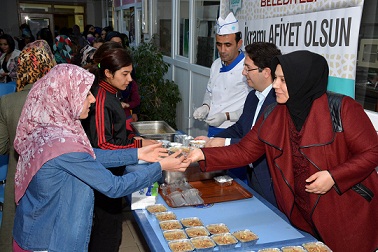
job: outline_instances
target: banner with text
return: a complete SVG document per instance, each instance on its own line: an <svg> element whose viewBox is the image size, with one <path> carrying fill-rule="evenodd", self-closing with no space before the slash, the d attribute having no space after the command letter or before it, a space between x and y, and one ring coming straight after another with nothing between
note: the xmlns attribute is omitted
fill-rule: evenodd
<svg viewBox="0 0 378 252"><path fill-rule="evenodd" d="M356 67L358 40L362 11L362 5L354 7L326 10L278 17L249 20L239 20L239 25L243 35L244 45L259 41L275 43L283 53L287 53L297 50L308 50L322 55L327 59L330 69L329 90L336 91L354 97L354 87Z"/></svg>

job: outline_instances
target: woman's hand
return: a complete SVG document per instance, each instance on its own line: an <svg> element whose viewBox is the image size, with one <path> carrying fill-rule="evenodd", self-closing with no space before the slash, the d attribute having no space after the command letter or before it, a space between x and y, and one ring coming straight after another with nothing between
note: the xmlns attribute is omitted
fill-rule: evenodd
<svg viewBox="0 0 378 252"><path fill-rule="evenodd" d="M121 103L123 109L131 107L130 106L128 103L122 102Z"/></svg>
<svg viewBox="0 0 378 252"><path fill-rule="evenodd" d="M181 151L181 150L172 154L165 158L160 161L159 162L161 166L162 170L171 171L176 171L184 172L189 165L190 165L191 161L190 159L186 159L184 155L181 155L180 157Z"/></svg>
<svg viewBox="0 0 378 252"><path fill-rule="evenodd" d="M138 115L136 114L132 114L132 120L133 122L137 122L138 120Z"/></svg>
<svg viewBox="0 0 378 252"><path fill-rule="evenodd" d="M150 139L146 139L142 138L142 145L143 147L146 146L152 145L158 143L160 143L156 140Z"/></svg>
<svg viewBox="0 0 378 252"><path fill-rule="evenodd" d="M204 160L204 155L201 149L198 149L196 148L192 150L186 158L191 160L191 162L196 162L202 160Z"/></svg>
<svg viewBox="0 0 378 252"><path fill-rule="evenodd" d="M335 183L332 177L328 171L319 171L321 172L317 172L309 177L306 181L308 183L305 187L305 191L311 193L320 194L324 194L330 190Z"/></svg>
<svg viewBox="0 0 378 252"><path fill-rule="evenodd" d="M138 148L138 159L141 160L148 162L156 162L162 160L163 158L168 156L168 152L167 149L162 147L162 143L155 143L157 144L153 144L140 148Z"/></svg>

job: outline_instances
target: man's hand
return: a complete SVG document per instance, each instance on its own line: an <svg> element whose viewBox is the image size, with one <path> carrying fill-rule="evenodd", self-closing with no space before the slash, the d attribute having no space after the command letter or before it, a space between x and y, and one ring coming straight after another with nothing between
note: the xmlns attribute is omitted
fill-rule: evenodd
<svg viewBox="0 0 378 252"><path fill-rule="evenodd" d="M198 120L202 120L205 119L208 114L210 109L208 105L202 105L202 106L196 109L193 114L193 117Z"/></svg>
<svg viewBox="0 0 378 252"><path fill-rule="evenodd" d="M221 125L221 124L227 120L226 114L224 113L218 113L214 115L210 117L209 117L204 121L207 123L211 126L217 127Z"/></svg>
<svg viewBox="0 0 378 252"><path fill-rule="evenodd" d="M207 142L206 141L205 147L218 147L225 146L225 138L216 137L211 139Z"/></svg>
<svg viewBox="0 0 378 252"><path fill-rule="evenodd" d="M203 141L207 142L211 139L209 137L205 136L198 136L193 139L195 140L205 140Z"/></svg>
<svg viewBox="0 0 378 252"><path fill-rule="evenodd" d="M321 172L317 172L309 177L310 178L306 179L306 183L308 183L305 187L305 191L311 193L320 194L324 194L330 190L335 183L332 177L328 171L319 171Z"/></svg>

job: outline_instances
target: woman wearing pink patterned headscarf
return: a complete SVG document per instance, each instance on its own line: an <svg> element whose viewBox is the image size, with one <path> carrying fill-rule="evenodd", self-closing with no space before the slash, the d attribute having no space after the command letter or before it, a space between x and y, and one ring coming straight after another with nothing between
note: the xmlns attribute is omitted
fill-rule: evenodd
<svg viewBox="0 0 378 252"><path fill-rule="evenodd" d="M18 156L14 149L13 143L15 138L17 125L25 102L28 94L34 83L48 73L56 64L54 57L46 40L37 40L26 45L18 56L17 79L17 92L1 97L0 102L0 154L4 154L9 152L9 160L7 172L7 181L4 193L4 202L10 202L3 205L3 211L2 226L0 229L0 251L12 251L12 236L13 226L16 209L16 205L11 203L15 198L15 192L14 181Z"/></svg>
<svg viewBox="0 0 378 252"><path fill-rule="evenodd" d="M148 186L161 178L162 170L183 171L189 164L175 154L163 159L158 156L167 156L166 151L159 143L144 148L117 150L112 151L93 149L79 121L87 117L91 103L95 103L95 99L89 91L94 79L93 75L82 68L71 64L61 64L56 66L46 75L35 83L29 94L22 111L14 143L15 149L20 155L15 178L17 208L13 232L14 238L14 251L87 251L91 228L94 199L93 194L93 188L110 197L121 197ZM121 166L136 163L139 159L149 162L156 162L143 169L118 177L114 176L105 167Z"/></svg>

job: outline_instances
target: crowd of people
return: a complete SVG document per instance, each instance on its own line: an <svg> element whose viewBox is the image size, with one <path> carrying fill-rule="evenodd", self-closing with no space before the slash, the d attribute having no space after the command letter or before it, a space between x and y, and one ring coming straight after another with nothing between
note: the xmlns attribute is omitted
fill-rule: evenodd
<svg viewBox="0 0 378 252"><path fill-rule="evenodd" d="M19 27L22 35L13 37L0 29L0 36L7 35L1 39L5 39L10 48L7 51L5 48L1 48L0 56L4 54L8 55L15 50L20 51L28 44L36 40L45 40L48 44L53 52L54 56L58 58L57 63L72 63L83 67L83 65L81 60L84 52L88 46L90 47L97 48L107 41L115 41L120 43L125 48L129 48L129 40L127 34L114 31L112 27L109 26L102 28L91 25L86 25L81 33L79 25L75 25L71 28L63 27L63 28L52 31L47 27L43 28L37 32L34 36L29 26L25 23ZM84 63L91 63L86 61Z"/></svg>
<svg viewBox="0 0 378 252"><path fill-rule="evenodd" d="M14 142L22 126L17 127L24 104L31 102L34 110L40 103L39 109L48 108L44 113L54 113L55 119L49 123L54 131L54 127L62 127L60 131L72 131L67 138L86 136L82 143L88 143L96 149L88 151L100 166L111 167L98 179L105 178L109 171L112 176L118 176L117 180L110 178L104 185L107 189L98 186L103 182L95 181L90 178L83 179L84 183L91 192L95 191L95 212L90 201L84 213L88 221L84 227L81 241L69 251L86 251L101 251L105 248L117 251L121 241L122 221L119 217L122 209L120 197L147 186L161 179L161 169L174 169L180 166L183 160L175 159L168 166L169 158L152 168L147 165L131 165L137 159L131 158L136 152L131 150L151 145L144 158L137 155L138 159L151 162L160 160L165 154L161 152L160 145L155 141L134 136L129 123L138 119L140 100L137 83L134 79L134 74L127 36L108 27L99 30L88 24L82 34L77 24L71 29L61 29L58 35L54 38L49 28L44 28L39 31L35 38L27 25L23 24L20 28L23 34L19 37L13 37L8 34L0 33L1 68L0 72L1 82L16 82L17 92L0 98L0 153L10 155L2 219L3 225L0 231L0 251L18 251L53 250L56 245L47 243L54 237L50 234L43 235L45 241L30 238L35 230L29 229L34 221L46 221L44 216L37 220L27 219L26 215L31 214L36 209L30 209L28 204L35 204L34 200L25 202L24 198L40 197L39 193L32 192L34 181L43 172L44 162L75 150L81 152L77 147L62 147L64 152L38 158L39 162L45 158L43 163L33 164L31 168L21 162L32 148L28 148L26 155ZM79 112L80 106L87 104L83 110L91 109L86 116L80 116L55 110L49 100L55 98L54 106L66 106L67 111ZM59 214L45 205L38 208L42 215L58 218L69 213L67 209L61 209ZM116 155L120 161L111 165L109 159L100 158L115 155L97 153L97 149L104 150L128 149ZM55 93L40 93L33 98L43 103L31 101L31 93L39 88L47 89L53 82L60 86ZM37 117L27 119L27 129L36 132L42 124L39 112ZM33 146L43 149L45 143L36 136L29 139ZM62 163L55 166L57 174L71 173ZM72 127L79 127L78 121L83 130L68 129L60 120L67 122L72 121ZM65 197L60 190L67 189L64 182L61 188L56 187L56 194ZM76 98L70 104L62 103L67 97ZM108 227L109 233L104 232L102 224L114 223ZM23 180L30 175L25 187L17 179ZM126 164L139 169L125 171ZM89 236L84 233L89 230L94 237L89 240ZM78 174L74 174L71 178L82 180ZM51 225L52 229L61 229L60 225ZM57 135L52 134L50 141L54 142ZM109 186L114 187L114 193L109 193ZM63 78L54 82L56 77L61 74ZM129 181L136 179L142 180L137 183ZM96 122L101 120L103 124L96 126ZM103 120L104 110L108 118ZM103 241L103 246L98 245L98 241ZM102 205L110 214L101 209ZM66 242L73 238L68 235ZM49 183L41 182L45 187ZM107 237L113 239L107 243ZM41 231L34 234L41 235ZM101 95L97 94L102 89Z"/></svg>
<svg viewBox="0 0 378 252"><path fill-rule="evenodd" d="M0 230L0 251L44 251L118 251L122 235L121 213L122 204L119 198L161 180L163 170L184 172L191 162L198 162L202 171L209 171L238 168L243 176L247 176L248 185L285 214L293 226L311 234L335 251L374 251L378 248L377 209L378 175L375 169L378 165L378 135L361 105L349 97L327 92L329 70L327 61L323 56L309 51L295 51L284 55L273 43L257 42L245 46L245 52L240 51L243 43L237 20L231 12L225 19L219 18L215 44L221 57L214 61L202 105L194 111L193 118L206 121L209 126L208 136L197 136L206 142L205 148L192 150L186 157L177 152L171 155L157 141L136 137L129 130L128 121L136 119L140 100L126 35L108 28L98 29L92 25L87 25L82 33L78 26L62 30L54 39L49 30L43 29L38 33L35 42L26 26L21 27L24 46L17 51L14 37L0 33L1 65L0 73L4 82L17 81L17 92L0 98L0 154L10 153L7 193L3 221L7 223ZM142 159L146 164L137 164Z"/></svg>
<svg viewBox="0 0 378 252"><path fill-rule="evenodd" d="M0 28L0 83L12 82L16 82L17 78L17 59L21 51L27 44L37 40L45 40L53 53L55 60L58 64L63 63L69 63L88 68L94 64L93 57L96 50L103 44L108 41L113 41L118 43L124 48L129 48L129 40L127 35L114 30L109 26L102 28L91 25L86 25L82 33L79 26L75 25L71 28L64 27L58 31L51 32L50 28L43 28L34 36L30 28L27 24L20 25L21 36L12 38L10 34L5 34ZM138 120L138 115L140 112L140 96L138 90L138 85L135 79L135 73L133 70L132 75L133 79L127 89L123 91L118 96L121 101L128 120L127 126L128 130L132 130L130 123Z"/></svg>

